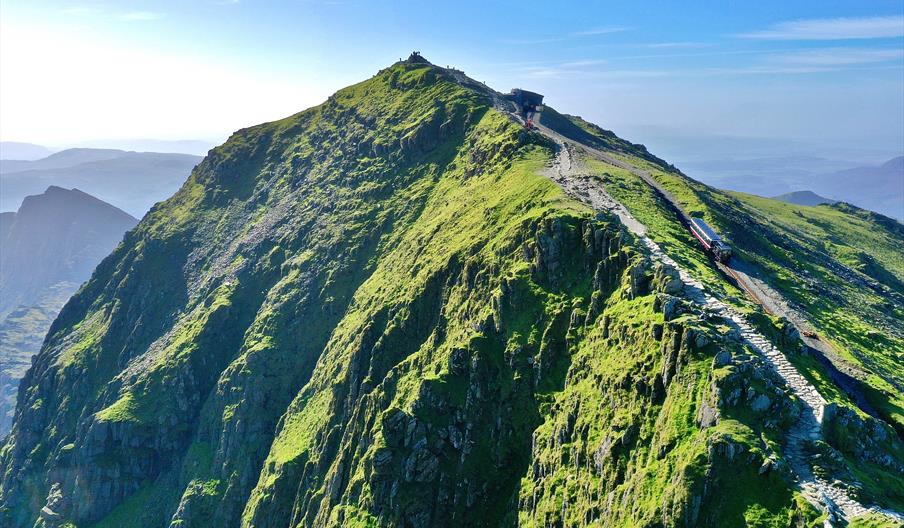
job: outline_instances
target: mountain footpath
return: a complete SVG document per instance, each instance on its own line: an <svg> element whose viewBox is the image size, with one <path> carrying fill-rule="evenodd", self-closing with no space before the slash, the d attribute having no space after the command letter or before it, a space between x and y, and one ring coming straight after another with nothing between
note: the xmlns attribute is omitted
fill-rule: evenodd
<svg viewBox="0 0 904 528"><path fill-rule="evenodd" d="M649 174L610 157L590 147L580 147L581 153L562 136L540 125L539 129L560 143L559 153L550 176L569 194L598 210L615 212L622 223L646 245L653 259L665 265L667 270L675 270L682 283L685 296L710 314L722 316L734 333L733 337L740 338L748 348L756 353L769 364L805 407L787 433L785 441L785 456L803 493L811 503L825 508L830 522L839 522L869 513L876 513L904 523L904 515L877 507L867 508L850 495L845 487L836 485L813 473L806 449L807 443L824 439L821 427L827 404L814 386L806 380L779 350L740 313L714 297L706 293L705 286L668 256L659 245L646 236L646 229L626 208L611 197L600 183L594 181L585 164L575 159L579 156L594 156L617 167L626 168L647 181L651 178ZM770 405L767 398L754 403L759 406ZM660 192L665 192L653 181L652 185ZM768 460L764 469L769 470L772 462Z"/></svg>
<svg viewBox="0 0 904 528"><path fill-rule="evenodd" d="M154 207L59 314L22 386L12 431L0 450L2 519L10 526L273 526L816 526L828 522L897 522L882 511L899 509L904 493L893 482L904 451L894 428L831 392L818 430L808 428L813 408L783 357L804 356L799 338L762 312L716 270L648 183L593 151L660 177L681 178L677 170L638 146L572 116L544 107L539 131L525 130L504 95L414 55L292 117L239 131L209 154L172 198ZM816 436L794 441L802 423Z"/></svg>

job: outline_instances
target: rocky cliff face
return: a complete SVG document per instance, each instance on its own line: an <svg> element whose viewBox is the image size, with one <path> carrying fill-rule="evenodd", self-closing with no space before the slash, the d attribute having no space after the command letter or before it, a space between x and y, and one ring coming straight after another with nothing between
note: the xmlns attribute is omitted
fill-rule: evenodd
<svg viewBox="0 0 904 528"><path fill-rule="evenodd" d="M17 213L3 213L0 219L0 438L10 431L18 382L39 350L47 330L65 302L90 275L94 268L122 239L124 232L136 225L137 220L113 206L75 189L69 190L51 186L43 194L27 197Z"/></svg>
<svg viewBox="0 0 904 528"><path fill-rule="evenodd" d="M780 437L799 408L762 364L716 321L682 298L675 271L651 262L615 217L590 212L540 173L555 154L549 140L525 130L492 106L497 94L450 71L407 60L332 96L326 103L283 120L239 131L207 157L173 198L155 207L62 311L22 386L15 424L1 452L3 521L8 526L411 526L538 525L728 526L747 522L804 524L816 513L798 500L781 459Z"/></svg>

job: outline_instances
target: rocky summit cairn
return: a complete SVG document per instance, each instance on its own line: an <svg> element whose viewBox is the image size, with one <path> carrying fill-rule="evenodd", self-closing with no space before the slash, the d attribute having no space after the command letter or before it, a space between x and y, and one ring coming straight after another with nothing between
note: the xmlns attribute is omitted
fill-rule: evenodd
<svg viewBox="0 0 904 528"><path fill-rule="evenodd" d="M409 56L406 61L413 64L431 64L427 59L423 57L419 51L413 51Z"/></svg>

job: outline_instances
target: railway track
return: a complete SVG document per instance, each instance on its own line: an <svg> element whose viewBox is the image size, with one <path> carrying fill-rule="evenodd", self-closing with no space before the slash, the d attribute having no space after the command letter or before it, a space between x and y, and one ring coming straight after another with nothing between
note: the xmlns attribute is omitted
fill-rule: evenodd
<svg viewBox="0 0 904 528"><path fill-rule="evenodd" d="M685 286L685 296L710 312L720 315L724 321L738 331L745 345L762 357L784 381L788 387L801 401L804 410L798 420L789 430L784 447L784 452L795 475L800 492L811 504L828 513L828 526L834 526L833 521L843 524L851 518L868 513L880 513L904 523L904 515L872 506L863 505L848 494L845 489L815 474L807 452L808 443L822 439L822 423L826 402L817 389L796 369L783 352L778 349L736 310L707 292L704 284L675 262L647 234L646 228L620 203L609 195L600 183L581 166L575 152L578 147L586 155L632 172L656 189L675 209L685 226L689 225L690 217L683 212L675 199L647 172L584 144L578 144L541 124L539 118L534 122L535 130L556 142L560 146L554 166L548 174L566 193L596 209L616 214L622 222L647 248L652 259L676 268ZM755 300L759 302L755 288L730 266L721 265L719 269L732 278Z"/></svg>

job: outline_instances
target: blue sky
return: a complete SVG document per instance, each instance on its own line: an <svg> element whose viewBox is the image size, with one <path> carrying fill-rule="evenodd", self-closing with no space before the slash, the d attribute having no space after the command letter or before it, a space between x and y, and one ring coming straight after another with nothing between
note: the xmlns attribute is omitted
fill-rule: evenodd
<svg viewBox="0 0 904 528"><path fill-rule="evenodd" d="M461 2L447 3L296 0L292 2L229 0L123 2L3 0L0 16L0 138L61 146L105 139L145 138L222 140L232 130L284 116L318 103L339 88L365 78L415 49L437 64L455 66L503 91L515 86L541 91L558 110L581 115L634 140L667 146L666 137L694 138L703 150L709 138L729 137L787 139L789 143L843 156L877 157L900 154L904 146L904 3L897 1L797 1L721 2Z"/></svg>

